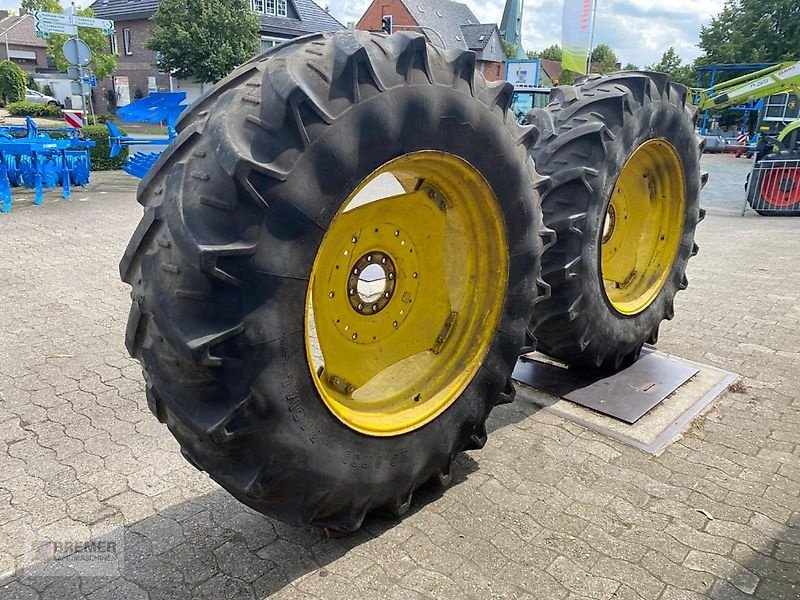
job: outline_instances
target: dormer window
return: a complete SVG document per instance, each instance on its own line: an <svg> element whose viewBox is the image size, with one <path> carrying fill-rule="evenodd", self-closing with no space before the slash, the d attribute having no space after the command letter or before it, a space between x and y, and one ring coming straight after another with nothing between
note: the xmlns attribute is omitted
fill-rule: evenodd
<svg viewBox="0 0 800 600"><path fill-rule="evenodd" d="M288 0L251 0L251 8L257 13L265 14L271 16L288 17Z"/></svg>

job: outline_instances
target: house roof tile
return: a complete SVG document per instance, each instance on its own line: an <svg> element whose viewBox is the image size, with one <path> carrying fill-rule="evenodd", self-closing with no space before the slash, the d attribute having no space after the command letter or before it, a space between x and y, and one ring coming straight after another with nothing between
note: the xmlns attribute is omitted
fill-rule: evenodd
<svg viewBox="0 0 800 600"><path fill-rule="evenodd" d="M262 34L275 34L289 37L309 33L340 31L344 26L312 0L288 0L292 3L298 18L275 17L267 15L261 15L260 21ZM162 0L96 0L91 6L97 17L117 21L122 21L138 19L147 19L155 13Z"/></svg>
<svg viewBox="0 0 800 600"><path fill-rule="evenodd" d="M0 20L0 41L5 42L6 30L7 32L9 44L20 45L43 48L47 46L46 42L42 39L36 36L35 32L34 19L29 15L21 16L9 16Z"/></svg>
<svg viewBox="0 0 800 600"><path fill-rule="evenodd" d="M498 27L494 24L469 24L460 26L466 44L469 49L477 51L483 50L488 43L494 31Z"/></svg>
<svg viewBox="0 0 800 600"><path fill-rule="evenodd" d="M431 28L442 36L448 49L453 48L469 49L460 26L464 25L479 24L479 20L465 4L448 0L401 0L420 26ZM435 34L427 36L435 43L439 42Z"/></svg>

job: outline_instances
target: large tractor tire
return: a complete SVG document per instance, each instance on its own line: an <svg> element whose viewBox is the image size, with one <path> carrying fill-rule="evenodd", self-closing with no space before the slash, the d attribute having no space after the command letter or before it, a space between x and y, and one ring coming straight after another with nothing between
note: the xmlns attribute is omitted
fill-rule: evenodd
<svg viewBox="0 0 800 600"><path fill-rule="evenodd" d="M751 181L752 175L748 176L746 191L748 202L757 213L763 216L800 216L800 151L783 150L768 154L759 160L754 171L756 175L754 186L751 190Z"/></svg>
<svg viewBox="0 0 800 600"><path fill-rule="evenodd" d="M506 114L513 92L507 83L488 84L475 72L474 53L433 48L418 34L383 35L351 31L298 38L243 66L187 112L177 139L138 188L145 214L120 264L122 278L134 288L126 339L130 353L143 363L149 407L177 438L187 459L252 508L293 524L312 524L343 532L358 529L366 513L376 508L399 516L409 508L413 492L425 482L448 483L453 457L462 450L482 447L486 439L485 420L493 407L514 397L510 374L523 345L537 290L543 232L537 187L543 180L534 171L527 147L534 137Z"/></svg>
<svg viewBox="0 0 800 600"><path fill-rule="evenodd" d="M550 186L541 199L546 226L556 231L556 242L543 257L542 276L551 288L551 296L538 304L530 325L540 350L573 366L617 370L635 361L644 343L656 341L660 322L673 317L673 302L677 291L687 288L686 267L688 259L698 251L694 241L695 228L705 212L699 208L701 139L693 131L695 108L687 104L687 89L658 73L633 72L587 78L576 85L554 88L552 102L546 108L530 111L528 120L540 134L532 153L538 172L550 178Z"/></svg>

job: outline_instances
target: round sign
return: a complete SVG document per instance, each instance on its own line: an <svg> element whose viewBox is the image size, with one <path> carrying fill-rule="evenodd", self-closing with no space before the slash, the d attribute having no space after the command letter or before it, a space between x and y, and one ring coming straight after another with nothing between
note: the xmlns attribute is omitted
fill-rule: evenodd
<svg viewBox="0 0 800 600"><path fill-rule="evenodd" d="M91 51L88 45L82 40L73 38L67 40L63 45L63 53L66 60L73 65L85 66L91 61Z"/></svg>

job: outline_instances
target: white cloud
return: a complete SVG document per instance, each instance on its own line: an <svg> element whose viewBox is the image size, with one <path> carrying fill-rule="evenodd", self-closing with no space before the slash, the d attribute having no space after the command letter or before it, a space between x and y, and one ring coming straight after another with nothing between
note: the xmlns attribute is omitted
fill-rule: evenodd
<svg viewBox="0 0 800 600"><path fill-rule="evenodd" d="M595 43L607 43L616 51L622 63L632 62L641 66L657 62L664 51L672 45L684 60L694 60L700 53L697 43L701 24L707 24L722 8L724 0L598 0ZM523 15L523 46L530 50L540 49L555 43L560 43L563 0L526 0ZM369 0L327 0L332 14L345 24L357 21L370 4ZM465 0L481 22L501 22L505 0Z"/></svg>

